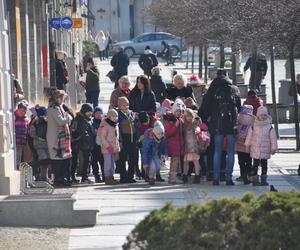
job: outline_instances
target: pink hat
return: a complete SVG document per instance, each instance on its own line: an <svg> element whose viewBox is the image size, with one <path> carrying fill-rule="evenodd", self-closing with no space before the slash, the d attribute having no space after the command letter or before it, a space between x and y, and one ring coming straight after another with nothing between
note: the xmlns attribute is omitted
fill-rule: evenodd
<svg viewBox="0 0 300 250"><path fill-rule="evenodd" d="M267 108L264 106L260 106L257 111L256 117L257 115L257 117L261 115L265 115L264 114L269 116Z"/></svg>
<svg viewBox="0 0 300 250"><path fill-rule="evenodd" d="M189 79L190 81L190 85L194 86L198 86L202 84L202 82L200 78L199 79L198 75L192 74L194 75L191 75Z"/></svg>
<svg viewBox="0 0 300 250"><path fill-rule="evenodd" d="M172 108L172 106L171 108L172 104L171 100L167 99L165 99L162 103L161 107L167 109L169 112Z"/></svg>

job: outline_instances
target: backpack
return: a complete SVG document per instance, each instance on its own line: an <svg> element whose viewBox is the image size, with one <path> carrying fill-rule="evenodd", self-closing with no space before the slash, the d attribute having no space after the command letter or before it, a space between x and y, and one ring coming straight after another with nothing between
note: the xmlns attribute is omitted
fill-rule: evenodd
<svg viewBox="0 0 300 250"><path fill-rule="evenodd" d="M71 130L70 128L71 134L71 139L72 137L71 141L73 142L75 142L79 141L80 137L78 130L78 119L75 118L72 122L71 125Z"/></svg>
<svg viewBox="0 0 300 250"><path fill-rule="evenodd" d="M43 119L40 118L34 125L36 130L36 133L37 137L41 138L45 140L46 140L47 130L47 122Z"/></svg>
<svg viewBox="0 0 300 250"><path fill-rule="evenodd" d="M151 55L147 55L143 58L145 58L144 61L144 67L147 69L151 69L152 68L154 63L153 62Z"/></svg>
<svg viewBox="0 0 300 250"><path fill-rule="evenodd" d="M224 134L237 132L236 131L237 127L237 119L238 111L236 105L236 98L235 93L231 86L225 83L215 90L214 100L216 107L215 111L216 121L216 131Z"/></svg>

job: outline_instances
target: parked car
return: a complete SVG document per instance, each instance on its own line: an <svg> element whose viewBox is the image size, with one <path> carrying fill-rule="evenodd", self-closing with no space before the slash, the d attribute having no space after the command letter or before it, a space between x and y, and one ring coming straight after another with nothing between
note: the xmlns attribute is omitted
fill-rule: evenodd
<svg viewBox="0 0 300 250"><path fill-rule="evenodd" d="M159 52L161 49L161 43L162 41L166 41L171 47L172 55L177 56L180 52L181 47L182 51L186 50L186 46L184 40L184 39L175 36L169 33L163 32L153 32L151 33L145 33L140 35L136 37L131 40L119 42L113 44L113 48L120 47L122 47L127 55L130 57L137 55L143 54L144 50L144 49L147 45L151 47L151 50L155 53Z"/></svg>

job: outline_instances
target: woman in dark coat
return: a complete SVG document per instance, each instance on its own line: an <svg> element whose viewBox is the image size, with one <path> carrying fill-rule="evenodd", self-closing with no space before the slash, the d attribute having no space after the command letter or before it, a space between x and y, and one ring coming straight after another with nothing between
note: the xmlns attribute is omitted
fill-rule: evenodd
<svg viewBox="0 0 300 250"><path fill-rule="evenodd" d="M98 106L100 90L99 81L99 73L96 67L90 61L88 64L87 62L86 72L87 70L85 89L86 87L86 102L92 104L94 108Z"/></svg>
<svg viewBox="0 0 300 250"><path fill-rule="evenodd" d="M158 102L161 104L164 100L166 96L166 86L162 79L162 78L160 75L160 68L158 67L154 67L152 70L152 74L150 82L151 82L151 87L153 92L154 92L156 100L156 102Z"/></svg>
<svg viewBox="0 0 300 250"><path fill-rule="evenodd" d="M156 101L154 93L151 90L150 82L147 76L143 75L139 76L138 76L136 81L136 85L131 92L128 98L129 100L130 105L130 109L134 112L139 113L142 111L144 111L151 115L155 113L156 111Z"/></svg>
<svg viewBox="0 0 300 250"><path fill-rule="evenodd" d="M178 97L183 98L181 99L186 99L190 97L195 101L196 101L194 96L192 88L188 86L186 86L186 80L184 76L180 74L176 74L178 75L175 75L173 81L174 85L168 88L167 88L166 92L167 94L167 98L173 101Z"/></svg>

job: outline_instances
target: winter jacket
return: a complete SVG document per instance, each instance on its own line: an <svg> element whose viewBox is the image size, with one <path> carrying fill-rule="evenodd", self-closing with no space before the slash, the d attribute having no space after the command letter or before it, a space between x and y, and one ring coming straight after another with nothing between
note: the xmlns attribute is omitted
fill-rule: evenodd
<svg viewBox="0 0 300 250"><path fill-rule="evenodd" d="M21 117L15 114L15 125L16 143L18 145L26 145L27 143L28 124L29 122L26 116Z"/></svg>
<svg viewBox="0 0 300 250"><path fill-rule="evenodd" d="M167 155L168 154L167 145L163 137L159 142L155 137L153 133L153 129L151 128L145 131L145 139L143 144L142 153L142 163L149 166L152 160L153 159L157 156L163 155Z"/></svg>
<svg viewBox="0 0 300 250"><path fill-rule="evenodd" d="M199 110L198 114L205 123L207 123L211 134L221 133L225 135L228 134L235 134L236 130L237 122L236 124L237 116L237 112L241 109L241 104L240 93L237 87L233 85L226 77L219 77L214 79L204 97L202 105ZM224 88L230 88L230 96L228 96L231 100L230 102L233 110L230 112L233 118L231 124L222 122L221 121L220 107L216 99L216 94Z"/></svg>
<svg viewBox="0 0 300 250"><path fill-rule="evenodd" d="M156 102L162 103L166 97L166 86L164 82L162 81L162 77L158 75L155 75L151 76L151 81L150 79L151 84L151 88L154 93L156 100Z"/></svg>
<svg viewBox="0 0 300 250"><path fill-rule="evenodd" d="M78 116L78 120L77 129L79 137L78 146L79 144L79 149L83 151L92 151L94 147L95 143L95 136L91 121L86 117L83 114L79 113Z"/></svg>
<svg viewBox="0 0 300 250"><path fill-rule="evenodd" d="M255 116L245 113L240 113L238 116L238 133L235 144L235 149L238 153L239 152L249 153L249 148L246 147L245 143L248 133L249 129L253 126L255 120Z"/></svg>
<svg viewBox="0 0 300 250"><path fill-rule="evenodd" d="M49 152L47 143L46 138L43 138L44 136L41 137L39 130L42 131L46 129L47 132L47 122L42 118L40 118L34 122L30 127L30 134L29 134L33 139L33 144L34 148L36 151L38 156L38 160L44 160L49 159Z"/></svg>
<svg viewBox="0 0 300 250"><path fill-rule="evenodd" d="M267 63L267 61L264 55L258 55L256 61L256 72L263 72L264 77L265 76L267 72L268 68ZM251 67L252 61L252 57L249 57L244 67L244 71L246 71Z"/></svg>
<svg viewBox="0 0 300 250"><path fill-rule="evenodd" d="M176 122L171 122L167 120L166 120L164 125L165 131L165 135L168 151L169 156L171 157L175 157L182 156L184 153L184 146L183 127L183 120L179 118L179 124L180 125L176 126Z"/></svg>
<svg viewBox="0 0 300 250"><path fill-rule="evenodd" d="M130 105L129 109L133 111L134 112L138 112L144 111L150 114L152 114L156 112L156 101L154 93L151 90L151 93L144 93L144 94L141 98L141 92L135 89L131 91L128 98Z"/></svg>
<svg viewBox="0 0 300 250"><path fill-rule="evenodd" d="M263 106L263 101L260 97L256 96L248 96L244 102L243 105L252 105L253 107L253 113L256 117L257 109L261 106Z"/></svg>
<svg viewBox="0 0 300 250"><path fill-rule="evenodd" d="M128 90L128 95L126 96L126 93L123 92L119 86L118 88L117 88L111 93L110 102L110 108L117 108L118 106L118 98L120 97L128 97L129 93L130 95L130 90Z"/></svg>
<svg viewBox="0 0 300 250"><path fill-rule="evenodd" d="M146 50L144 54L142 54L139 58L138 63L140 67L144 72L144 74L148 75L149 77L151 74L151 69L158 65L158 62L156 57L151 51L147 50Z"/></svg>
<svg viewBox="0 0 300 250"><path fill-rule="evenodd" d="M66 113L63 109L63 107L56 104L54 104L48 109L47 118L48 122L47 133L47 141L50 159L55 160L62 160L71 158L71 142L69 126L72 120L71 116Z"/></svg>
<svg viewBox="0 0 300 250"><path fill-rule="evenodd" d="M122 51L118 53L117 53L112 57L111 62L111 66L113 66L114 70L118 77L119 78L122 76L127 75L128 73L129 59L127 55Z"/></svg>
<svg viewBox="0 0 300 250"><path fill-rule="evenodd" d="M130 136L131 138L131 142L133 142L137 139L136 136L137 136L136 131L134 117L134 113L130 111L126 114L121 111L119 111L118 114L119 131L120 136L119 139L121 142L123 141L125 136Z"/></svg>
<svg viewBox="0 0 300 250"><path fill-rule="evenodd" d="M205 85L201 85L199 86L194 86L192 87L193 93L195 97L196 101L196 104L199 106L197 107L201 107L203 100L204 95L207 91L206 87Z"/></svg>
<svg viewBox="0 0 300 250"><path fill-rule="evenodd" d="M250 148L250 154L253 159L269 159L271 155L271 153L276 151L277 149L277 139L275 131L272 126L271 122L265 125L261 125L254 123L253 128L251 127L248 132L247 139L246 137L245 145Z"/></svg>
<svg viewBox="0 0 300 250"><path fill-rule="evenodd" d="M86 78L86 87L85 87L87 92L91 92L96 91L94 92L100 91L99 80L99 73L96 67L94 65L94 67L87 71Z"/></svg>
<svg viewBox="0 0 300 250"><path fill-rule="evenodd" d="M184 131L184 139L185 151L184 149L185 154L188 153L199 153L199 141L198 136L202 135L201 134L201 131L199 127L193 126L188 127L190 128L185 128Z"/></svg>
<svg viewBox="0 0 300 250"><path fill-rule="evenodd" d="M178 97L184 98L186 99L190 97L193 98L194 101L196 101L194 96L192 88L189 86L181 88L183 89L178 89L174 86L173 86L166 88L166 92L167 98L171 100L172 101L176 101L174 100Z"/></svg>
<svg viewBox="0 0 300 250"><path fill-rule="evenodd" d="M101 122L101 123L97 133L97 137L96 141L100 141L101 145L101 150L103 154L113 153L117 153L120 152L119 137L119 130L118 126L113 126L109 124L106 120L105 120ZM114 150L111 152L109 152L109 149L110 147Z"/></svg>
<svg viewBox="0 0 300 250"><path fill-rule="evenodd" d="M62 90L64 89L64 85L68 83L68 73L66 64L63 60L57 59L56 60L56 85L58 89Z"/></svg>

